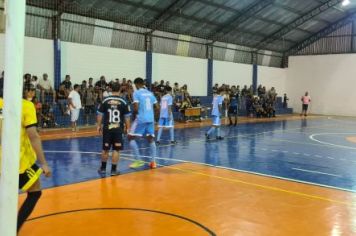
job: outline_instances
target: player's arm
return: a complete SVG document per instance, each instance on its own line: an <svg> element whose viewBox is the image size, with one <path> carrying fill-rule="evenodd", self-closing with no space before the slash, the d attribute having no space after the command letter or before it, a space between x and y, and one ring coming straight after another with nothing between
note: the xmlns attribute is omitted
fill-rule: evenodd
<svg viewBox="0 0 356 236"><path fill-rule="evenodd" d="M104 104L101 104L98 109L97 112L97 130L100 134L102 131L102 122L104 110Z"/></svg>
<svg viewBox="0 0 356 236"><path fill-rule="evenodd" d="M100 134L102 131L102 115L103 117L102 113L98 112L97 117L97 130Z"/></svg>
<svg viewBox="0 0 356 236"><path fill-rule="evenodd" d="M26 127L26 131L32 146L36 154L38 160L43 170L46 177L47 177L51 176L51 172L50 168L49 168L44 154L40 137L37 131L37 130L36 126L31 126L27 128Z"/></svg>

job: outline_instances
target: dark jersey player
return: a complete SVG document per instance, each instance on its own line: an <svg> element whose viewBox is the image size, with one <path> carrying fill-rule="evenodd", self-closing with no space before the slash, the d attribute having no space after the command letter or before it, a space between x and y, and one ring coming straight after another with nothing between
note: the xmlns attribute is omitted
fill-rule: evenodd
<svg viewBox="0 0 356 236"><path fill-rule="evenodd" d="M99 170L98 169L99 174L103 175L106 173L106 169L107 161L109 156L109 152L112 148L113 151L112 156L112 162L111 175L113 176L119 174L117 170L117 164L119 160L119 152L123 147L123 133L130 128L130 109L127 103L124 99L119 96L120 92L120 86L117 82L112 85L112 95L104 99L98 110L97 123L97 129L99 133L102 133L103 137L103 144L102 151L101 166Z"/></svg>

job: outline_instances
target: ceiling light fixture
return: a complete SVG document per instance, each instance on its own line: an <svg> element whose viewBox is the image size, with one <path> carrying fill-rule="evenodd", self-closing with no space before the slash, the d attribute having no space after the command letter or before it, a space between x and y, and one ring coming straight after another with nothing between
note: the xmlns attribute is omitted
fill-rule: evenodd
<svg viewBox="0 0 356 236"><path fill-rule="evenodd" d="M342 6L346 6L350 4L350 0L345 0L342 2Z"/></svg>

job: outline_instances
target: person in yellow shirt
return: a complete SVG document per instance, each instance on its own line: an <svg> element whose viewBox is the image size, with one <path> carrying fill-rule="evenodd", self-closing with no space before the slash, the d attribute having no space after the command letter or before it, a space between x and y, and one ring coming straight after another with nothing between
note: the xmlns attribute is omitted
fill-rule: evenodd
<svg viewBox="0 0 356 236"><path fill-rule="evenodd" d="M41 191L40 176L43 172L46 177L51 177L51 171L47 164L44 154L40 137L37 131L37 123L36 110L32 101L32 100L35 95L35 86L26 83L23 90L22 111L21 123L20 148L19 184L19 189L27 193L27 197L23 204L19 210L18 215L17 231L19 231L22 225L32 212L38 201L41 196ZM1 98L0 103L0 108L2 108L3 102ZM41 167L36 164L37 159Z"/></svg>

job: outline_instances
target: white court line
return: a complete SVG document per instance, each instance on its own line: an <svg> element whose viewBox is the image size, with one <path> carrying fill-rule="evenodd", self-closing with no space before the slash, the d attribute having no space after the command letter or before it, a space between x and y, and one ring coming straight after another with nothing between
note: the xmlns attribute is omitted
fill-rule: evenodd
<svg viewBox="0 0 356 236"><path fill-rule="evenodd" d="M341 177L343 176L339 175L333 174L322 172L309 170L296 168L291 168L294 170L306 172L325 175L331 176L338 177L342 178Z"/></svg>
<svg viewBox="0 0 356 236"><path fill-rule="evenodd" d="M356 193L356 190L349 189L343 188L327 185L315 183L307 181L304 181L296 179L278 176L275 175L265 174L257 172L244 170L221 166L217 166L205 163L189 161L177 159L166 158L160 157L156 157L156 159L167 160L173 160L178 162L187 163L191 163L196 164L213 167L216 168L229 170L243 173L252 174L260 176L272 178L288 181L294 182L311 185L320 187L327 188L344 191L349 192ZM43 152L48 153L78 153L91 154L95 154L99 155L102 153L98 152L92 152L70 151L65 151L61 150L61 151L48 150ZM122 154L120 155L123 156L132 156L134 155ZM142 157L146 157L150 158L152 157L146 156L139 156Z"/></svg>
<svg viewBox="0 0 356 236"><path fill-rule="evenodd" d="M327 142L321 141L315 138L317 136L324 135L328 135L339 134L346 135L344 134L351 135L351 134L355 135L356 133L315 133L317 134L313 134L309 136L309 140L310 139L314 141L325 145L341 148L347 149L356 150L356 147L352 147L348 146L340 145Z"/></svg>

